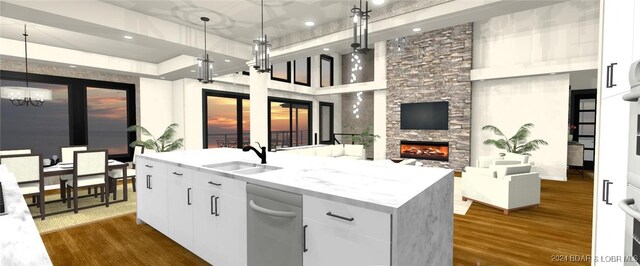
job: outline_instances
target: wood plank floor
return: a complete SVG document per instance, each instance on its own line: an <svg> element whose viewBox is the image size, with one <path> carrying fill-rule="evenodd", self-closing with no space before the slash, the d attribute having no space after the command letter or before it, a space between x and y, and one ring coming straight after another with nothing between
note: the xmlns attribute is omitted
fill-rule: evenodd
<svg viewBox="0 0 640 266"><path fill-rule="evenodd" d="M552 255L591 255L591 235L593 178L589 176L583 180L572 176L568 182L542 180L541 203L540 208L516 211L507 216L502 211L478 204L473 204L465 216L454 215L454 265L553 265ZM148 226L136 224L135 214L123 216L41 235L54 265L207 265L207 263L155 230Z"/></svg>

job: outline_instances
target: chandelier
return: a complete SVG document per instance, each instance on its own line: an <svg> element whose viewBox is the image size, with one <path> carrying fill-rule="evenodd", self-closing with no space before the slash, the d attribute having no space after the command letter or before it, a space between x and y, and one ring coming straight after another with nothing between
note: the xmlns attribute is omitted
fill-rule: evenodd
<svg viewBox="0 0 640 266"><path fill-rule="evenodd" d="M360 0L360 4L359 7L355 6L351 9L351 17L353 21L353 38L351 46L355 53L366 53L370 50L368 47L368 22L370 17L369 13L372 11L368 9L368 1L365 1L365 7L366 8L362 9L362 0Z"/></svg>
<svg viewBox="0 0 640 266"><path fill-rule="evenodd" d="M206 24L210 19L206 17L201 17L201 19L204 23L204 53L203 58L198 58L198 81L202 82L202 83L206 84L214 82L213 77L213 72L214 62L209 60L209 56L207 52L206 39L207 34L206 29Z"/></svg>
<svg viewBox="0 0 640 266"><path fill-rule="evenodd" d="M26 24L24 27L24 31L25 63L25 87L17 86L2 86L0 89L0 98L9 99L13 106L30 106L41 107L46 100L52 100L52 91L47 89L31 88L30 89L29 85L27 42L27 35Z"/></svg>
<svg viewBox="0 0 640 266"><path fill-rule="evenodd" d="M255 63L254 68L257 72L262 73L271 72L271 67L269 61L269 55L271 46L268 41L267 37L264 33L264 0L261 0L261 36L252 42L256 43L255 44L254 54L255 58Z"/></svg>

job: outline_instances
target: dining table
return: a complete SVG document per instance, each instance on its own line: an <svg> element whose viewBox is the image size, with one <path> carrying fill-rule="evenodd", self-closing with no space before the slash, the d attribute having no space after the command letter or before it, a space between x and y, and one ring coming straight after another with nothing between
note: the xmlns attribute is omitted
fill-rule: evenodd
<svg viewBox="0 0 640 266"><path fill-rule="evenodd" d="M73 175L74 167L73 163L61 163L51 166L43 166L43 179L40 183L44 184L46 179L66 175ZM116 170L121 169L123 172L123 196L122 200L111 201L109 204L128 201L128 186L126 181L127 173L128 163L118 161L109 158L107 166L108 170ZM45 215L53 215L75 211L73 208L66 210L49 213L45 213L45 208L44 193L42 193L39 201L40 215L34 216L34 218L40 218L44 220ZM104 206L106 204L104 203L87 206L79 207L78 210L100 206ZM112 180L108 176L106 180L117 182L116 180ZM62 201L62 197L60 200L49 201L51 202L57 202ZM104 195L107 197L110 195Z"/></svg>

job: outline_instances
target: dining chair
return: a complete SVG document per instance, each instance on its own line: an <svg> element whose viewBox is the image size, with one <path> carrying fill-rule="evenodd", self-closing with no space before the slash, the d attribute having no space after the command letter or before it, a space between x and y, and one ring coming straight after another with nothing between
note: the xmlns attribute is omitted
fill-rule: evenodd
<svg viewBox="0 0 640 266"><path fill-rule="evenodd" d="M12 149L10 150L0 150L0 156L16 155L20 155L31 154L31 149Z"/></svg>
<svg viewBox="0 0 640 266"><path fill-rule="evenodd" d="M85 151L89 148L84 145L78 145L76 146L65 146L60 148L60 156L61 163L74 163L74 151ZM60 175L60 196L64 204L66 201L66 195L65 190L67 181L72 179L72 175ZM91 192L89 187L89 189L89 195Z"/></svg>
<svg viewBox="0 0 640 266"><path fill-rule="evenodd" d="M136 160L137 155L144 154L145 147L141 145L136 145L134 148L134 153L130 168L127 169L127 178L131 178L132 181L133 191L136 192ZM113 194L113 199L115 200L117 196L117 183L118 179L123 179L123 182L127 182L126 178L123 178L123 169L115 169L109 171L110 182L111 186L111 190L110 190Z"/></svg>
<svg viewBox="0 0 640 266"><path fill-rule="evenodd" d="M85 151L74 151L74 163L72 179L65 183L67 187L66 194L68 199L67 204L67 208L71 208L71 192L73 192L73 197L74 213L78 213L78 205L77 201L78 197L78 188L87 187L100 187L101 201L106 203L106 207L109 207L109 196L105 196L109 194L109 179L107 173L107 162L108 164L107 150L89 150Z"/></svg>
<svg viewBox="0 0 640 266"><path fill-rule="evenodd" d="M15 155L0 156L0 163L6 166L9 172L11 172L15 177L18 183L18 185L23 196L38 196L36 203L40 210L40 217L43 221L45 219L44 210L44 191L57 189L57 185L51 185L45 186L43 178L42 155L38 154L19 154Z"/></svg>

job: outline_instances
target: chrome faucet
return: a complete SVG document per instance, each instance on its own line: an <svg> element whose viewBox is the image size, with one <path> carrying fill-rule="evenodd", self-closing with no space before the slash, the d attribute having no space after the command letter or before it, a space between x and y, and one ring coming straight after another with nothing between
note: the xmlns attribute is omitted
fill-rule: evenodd
<svg viewBox="0 0 640 266"><path fill-rule="evenodd" d="M249 145L243 147L242 151L246 152L250 150L253 150L258 156L261 160L261 164L266 164L266 155L267 157L266 147L263 147L259 144L261 143L256 142L259 148L260 147L262 152L259 151L255 148Z"/></svg>

